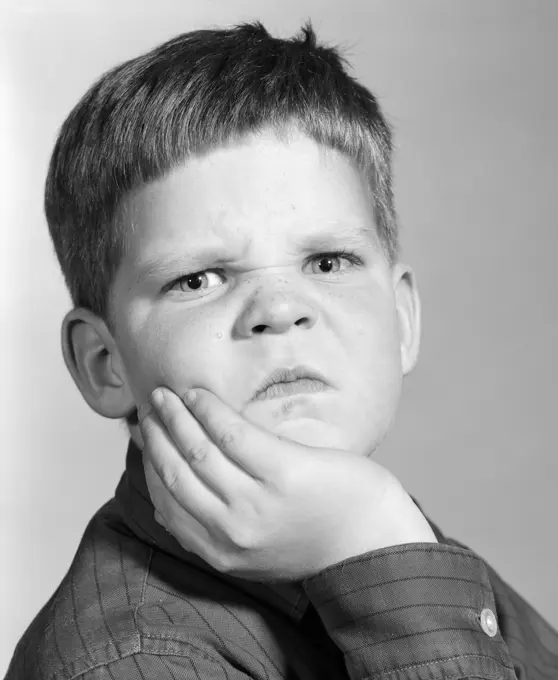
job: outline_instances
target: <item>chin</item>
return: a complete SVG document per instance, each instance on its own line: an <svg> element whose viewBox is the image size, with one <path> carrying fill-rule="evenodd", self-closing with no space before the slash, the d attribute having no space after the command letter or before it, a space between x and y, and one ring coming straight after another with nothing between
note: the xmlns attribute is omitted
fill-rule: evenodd
<svg viewBox="0 0 558 680"><path fill-rule="evenodd" d="M340 431L338 427L323 422L314 418L298 418L293 420L286 420L276 424L271 428L269 428L272 433L286 438L304 445L316 448L324 448L351 451L351 445L346 434Z"/></svg>

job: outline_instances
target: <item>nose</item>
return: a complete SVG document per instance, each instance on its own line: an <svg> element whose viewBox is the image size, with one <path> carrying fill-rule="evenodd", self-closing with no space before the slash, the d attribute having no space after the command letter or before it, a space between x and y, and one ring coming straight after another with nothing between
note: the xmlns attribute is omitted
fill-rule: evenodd
<svg viewBox="0 0 558 680"><path fill-rule="evenodd" d="M284 279L268 281L259 285L247 302L236 323L236 333L245 338L264 333L273 334L285 333L294 326L310 330L317 322L317 312L313 303Z"/></svg>

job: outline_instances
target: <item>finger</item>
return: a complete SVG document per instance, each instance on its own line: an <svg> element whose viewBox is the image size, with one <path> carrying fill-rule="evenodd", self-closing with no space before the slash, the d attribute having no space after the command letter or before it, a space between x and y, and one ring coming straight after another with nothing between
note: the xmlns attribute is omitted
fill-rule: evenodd
<svg viewBox="0 0 558 680"><path fill-rule="evenodd" d="M166 486L154 467L148 456L144 460L144 471L149 492L155 511L155 520L159 514L162 525L185 547L185 539L193 533L197 536L198 540L209 541L211 536L205 525L207 518L199 516L194 518L169 492Z"/></svg>
<svg viewBox="0 0 558 680"><path fill-rule="evenodd" d="M211 392L202 388L195 388L195 402L190 403L185 395L185 403L195 418L202 426L219 449L238 464L247 473L260 482L272 481L287 463L288 446L297 446L295 442L288 442L275 436L257 425L246 420L241 415ZM276 451L280 455L273 455Z"/></svg>
<svg viewBox="0 0 558 680"><path fill-rule="evenodd" d="M151 413L140 422L141 431L144 442L144 466L149 462L161 481L163 488L158 487L159 496L164 497L163 490L175 500L178 504L207 528L222 520L227 507L224 502L190 467L180 455L165 428L155 414Z"/></svg>
<svg viewBox="0 0 558 680"><path fill-rule="evenodd" d="M185 406L182 400L171 390L164 388L157 389L165 398L161 401L154 399L157 406L156 412L165 426L177 449L184 457L192 470L222 498L225 502L230 503L235 497L246 496L257 491L257 482L241 467L233 460L220 451L203 427L194 417Z"/></svg>
<svg viewBox="0 0 558 680"><path fill-rule="evenodd" d="M218 540L221 533L220 528L211 526L211 521L207 518L203 518L203 523L193 516L182 507L167 490L162 480L148 459L144 459L144 466L146 479L150 495L152 499L156 514L159 513L162 525L179 543L186 551L193 552L217 569L222 570L228 565L226 546L230 543L226 540ZM212 528L210 532L206 527L205 523Z"/></svg>

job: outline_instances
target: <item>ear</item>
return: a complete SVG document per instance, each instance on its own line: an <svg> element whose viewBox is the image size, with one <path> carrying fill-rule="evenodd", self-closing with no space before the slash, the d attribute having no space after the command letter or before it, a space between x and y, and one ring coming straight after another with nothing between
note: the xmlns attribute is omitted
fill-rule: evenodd
<svg viewBox="0 0 558 680"><path fill-rule="evenodd" d="M64 318L61 330L61 339L62 351L66 365L75 383L89 406L100 415L109 418L124 418L137 406L130 390L125 369L116 344L104 321L85 308L74 308Z"/></svg>
<svg viewBox="0 0 558 680"><path fill-rule="evenodd" d="M411 268L403 264L398 263L393 267L392 277L398 321L401 355L401 362L403 375L410 373L417 363L420 345L421 327L421 305L414 274Z"/></svg>

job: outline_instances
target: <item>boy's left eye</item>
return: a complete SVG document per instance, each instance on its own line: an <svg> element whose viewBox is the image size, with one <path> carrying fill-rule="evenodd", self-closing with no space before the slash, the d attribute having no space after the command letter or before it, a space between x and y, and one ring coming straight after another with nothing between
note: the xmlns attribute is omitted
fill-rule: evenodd
<svg viewBox="0 0 558 680"><path fill-rule="evenodd" d="M349 262L352 266L362 266L364 261L352 251L344 250L339 250L326 253L322 253L315 255L310 258L311 263L325 264L325 269L320 267L320 271L313 271L313 273L326 275L339 273L340 266L336 268L334 262L338 260L344 259ZM203 287L203 280L207 281L210 276L218 278L223 276L221 269L208 269L182 276L165 288L169 291L178 287L181 292L199 293L207 290L209 286ZM188 289L183 289L183 285L192 286Z"/></svg>
<svg viewBox="0 0 558 680"><path fill-rule="evenodd" d="M347 260L352 266L362 266L363 262L361 258L356 255L353 251L343 249L327 253L321 253L316 255L311 258L311 261L320 263L323 262L327 262L331 263L333 261L343 259ZM335 273L339 273L337 268L334 272L328 271L315 272L324 274Z"/></svg>

